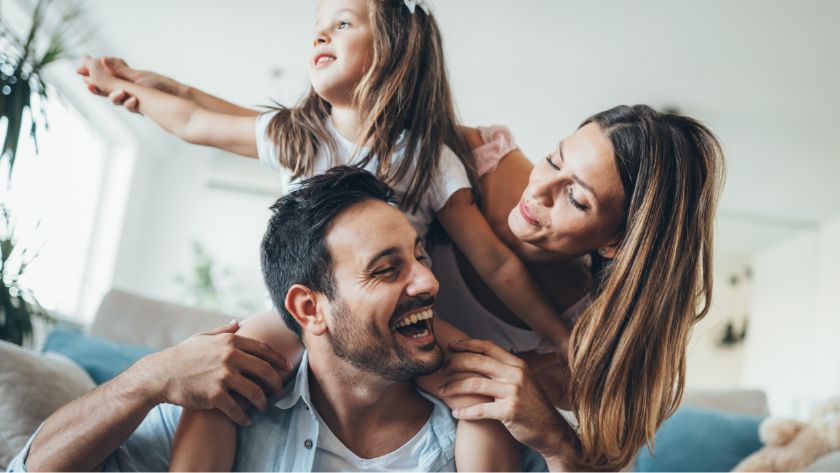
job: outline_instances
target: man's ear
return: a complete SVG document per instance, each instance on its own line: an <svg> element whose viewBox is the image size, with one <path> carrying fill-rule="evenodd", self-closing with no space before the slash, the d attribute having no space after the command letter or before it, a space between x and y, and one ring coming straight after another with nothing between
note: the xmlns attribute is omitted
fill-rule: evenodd
<svg viewBox="0 0 840 473"><path fill-rule="evenodd" d="M318 302L317 293L305 286L300 284L295 284L288 289L286 296L285 303L285 307L301 326L302 332L308 332L314 335L321 335L326 332L327 327L324 319L321 313L318 309Z"/></svg>

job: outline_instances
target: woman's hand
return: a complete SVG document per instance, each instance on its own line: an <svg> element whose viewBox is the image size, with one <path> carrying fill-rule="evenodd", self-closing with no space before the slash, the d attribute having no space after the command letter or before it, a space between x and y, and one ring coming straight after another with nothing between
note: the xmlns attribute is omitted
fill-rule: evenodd
<svg viewBox="0 0 840 473"><path fill-rule="evenodd" d="M91 85L92 77L100 68L114 77L126 80L139 85L159 90L166 93L178 96L185 95L187 87L170 78L150 71L132 69L122 58L106 57L86 59L83 65L78 68L76 72L84 77L89 86L89 90L96 95L107 96L114 105L121 105L131 112L139 113L139 102L137 98L128 94L124 90L116 88L108 93L98 88L95 84Z"/></svg>
<svg viewBox="0 0 840 473"><path fill-rule="evenodd" d="M490 341L474 340L464 340L449 344L452 353L443 370L447 372L471 372L479 376L450 381L440 388L439 394L444 397L468 394L490 397L495 401L453 410L453 417L466 420L489 419L499 420L518 441L530 447L545 457L550 467L571 450L575 437L574 431L556 410L534 379L526 362Z"/></svg>

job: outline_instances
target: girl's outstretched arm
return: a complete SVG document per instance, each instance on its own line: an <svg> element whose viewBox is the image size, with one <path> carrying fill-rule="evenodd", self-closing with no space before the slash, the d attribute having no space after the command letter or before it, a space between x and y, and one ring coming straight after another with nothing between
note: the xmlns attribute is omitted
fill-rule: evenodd
<svg viewBox="0 0 840 473"><path fill-rule="evenodd" d="M470 189L462 189L455 192L437 213L437 217L447 233L486 283L506 306L535 331L553 343L558 349L563 351L567 349L570 333L557 310L553 307L517 255L499 239L475 204Z"/></svg>
<svg viewBox="0 0 840 473"><path fill-rule="evenodd" d="M196 102L156 89L137 84L117 77L111 74L97 58L85 57L84 66L89 74L84 79L89 89L107 95L116 90L123 90L132 97L136 97L139 104L139 112L148 116L165 130L189 143L211 146L249 157L257 158L255 123L256 115L241 115L211 111L201 106Z"/></svg>
<svg viewBox="0 0 840 473"><path fill-rule="evenodd" d="M170 471L231 471L235 458L237 438L237 426L219 410L184 410L180 418L174 441L170 463ZM279 313L273 311L256 315L243 322L237 334L264 342L282 354L295 369L299 364L303 348L298 338L285 324ZM283 376L284 383L294 376L296 369L279 373Z"/></svg>
<svg viewBox="0 0 840 473"><path fill-rule="evenodd" d="M455 461L457 471L521 471L519 444L510 434L501 422L494 420L482 421L459 421L456 432ZM438 391L442 384L476 375L468 373L456 373L445 375L440 369L437 373L416 379L416 384L431 395L438 397L451 409L456 409L493 401L493 399L482 396L468 395L441 397ZM449 344L469 337L465 333L444 321L434 318L434 331L437 342L443 349L446 357L450 355Z"/></svg>
<svg viewBox="0 0 840 473"><path fill-rule="evenodd" d="M181 83L171 78L151 71L135 69L131 67L121 58L109 57L96 58L108 72L119 78L124 79L136 84L151 88L195 102L199 106L215 112L233 115L252 116L259 114L258 111L234 104L190 86ZM91 91L97 95L107 95L115 105L124 105L129 111L138 112L138 99L129 95L122 89L117 89L108 94L104 94L96 89ZM77 69L77 73L85 77L89 76L90 72L87 66L83 65Z"/></svg>

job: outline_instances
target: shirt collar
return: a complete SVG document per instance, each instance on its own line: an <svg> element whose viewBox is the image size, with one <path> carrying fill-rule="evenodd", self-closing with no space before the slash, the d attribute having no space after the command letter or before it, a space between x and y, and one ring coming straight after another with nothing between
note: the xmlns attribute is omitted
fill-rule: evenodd
<svg viewBox="0 0 840 473"><path fill-rule="evenodd" d="M293 381L285 386L282 394L274 404L276 407L285 410L294 407L301 398L307 409L312 413L312 406L309 383L308 351L304 350L298 369L297 373Z"/></svg>

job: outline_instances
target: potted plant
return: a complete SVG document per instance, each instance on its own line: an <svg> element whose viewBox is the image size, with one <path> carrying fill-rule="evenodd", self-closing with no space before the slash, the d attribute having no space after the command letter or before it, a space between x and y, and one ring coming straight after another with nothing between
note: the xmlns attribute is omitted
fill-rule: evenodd
<svg viewBox="0 0 840 473"><path fill-rule="evenodd" d="M35 7L30 28L25 37L18 37L11 29L4 19L0 16L0 117L5 118L7 123L0 160L7 159L9 184L17 152L18 141L22 130L25 115L28 113L31 120L29 134L34 141L37 149L37 125L39 121L46 127L46 114L43 106L48 96L48 89L43 77L44 69L55 62L68 56L68 29L81 13L77 8L68 8L62 15L55 28L48 32L44 30L50 0L39 0ZM40 97L39 114L32 111L32 99L34 95Z"/></svg>
<svg viewBox="0 0 840 473"><path fill-rule="evenodd" d="M0 212L2 216L0 222L0 340L5 340L19 345L31 341L33 330L32 318L37 317L48 323L55 322L40 305L32 293L20 285L20 280L26 268L35 256L28 255L27 249L18 247L14 235L14 226L8 210L0 204Z"/></svg>
<svg viewBox="0 0 840 473"><path fill-rule="evenodd" d="M0 14L0 130L5 122L2 148L0 152L0 166L6 161L6 189L10 188L19 140L27 113L31 123L28 131L36 146L39 123L45 130L47 125L44 105L48 97L48 88L42 74L45 68L68 55L68 45L67 34L70 26L81 14L74 6L65 10L53 27L47 27L50 0L38 0L33 13L30 27L25 36L20 36ZM40 305L32 293L20 285L21 277L34 256L19 245L14 236L14 227L9 209L4 205L0 204L0 311L0 339L21 345L32 340L34 317L50 323L54 321ZM33 98L37 98L38 112L33 111Z"/></svg>

